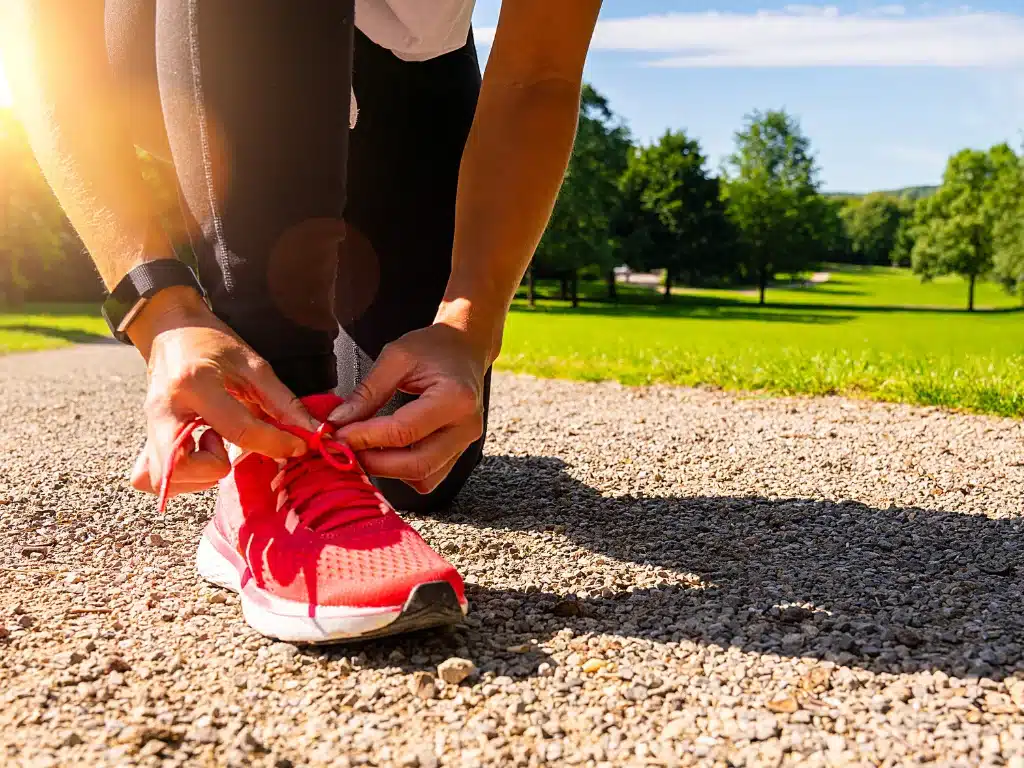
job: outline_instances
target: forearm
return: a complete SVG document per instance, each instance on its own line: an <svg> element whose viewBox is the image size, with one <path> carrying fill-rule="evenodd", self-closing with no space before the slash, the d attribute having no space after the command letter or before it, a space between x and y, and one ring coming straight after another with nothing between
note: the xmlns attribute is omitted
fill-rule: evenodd
<svg viewBox="0 0 1024 768"><path fill-rule="evenodd" d="M489 84L485 78L477 113L463 157L458 190L452 274L437 319L464 329L482 346L492 363L500 351L502 329L511 301L547 225L570 158L579 113L580 83L562 79L541 80L525 85L509 81Z"/></svg>
<svg viewBox="0 0 1024 768"><path fill-rule="evenodd" d="M90 252L106 285L112 289L126 272L144 260L172 255L172 249L160 230L149 192L142 179L131 137L124 98L119 94L106 58L103 0L6 0L0 25L4 36L0 40L19 118L23 123L40 166L69 219Z"/></svg>

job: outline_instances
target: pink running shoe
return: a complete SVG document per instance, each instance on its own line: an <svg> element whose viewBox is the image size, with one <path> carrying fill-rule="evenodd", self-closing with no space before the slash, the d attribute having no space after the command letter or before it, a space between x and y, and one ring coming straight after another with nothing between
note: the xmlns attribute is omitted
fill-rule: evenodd
<svg viewBox="0 0 1024 768"><path fill-rule="evenodd" d="M215 515L205 529L197 554L198 571L205 580L239 593L246 621L259 633L293 643L325 643L382 636L460 622L468 609L463 581L453 566L431 549L412 527L403 521L366 476L349 447L330 438L330 426L325 424L316 434L287 429L306 438L311 450L301 457L280 462L253 453L235 460L231 473L220 483ZM342 399L329 394L306 397L302 401L314 417L323 421Z"/></svg>

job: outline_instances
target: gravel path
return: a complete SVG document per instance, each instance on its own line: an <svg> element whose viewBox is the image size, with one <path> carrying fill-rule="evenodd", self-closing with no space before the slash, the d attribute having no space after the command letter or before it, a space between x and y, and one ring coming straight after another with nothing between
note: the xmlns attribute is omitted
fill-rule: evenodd
<svg viewBox="0 0 1024 768"><path fill-rule="evenodd" d="M267 641L243 624L235 597L203 585L193 572L193 549L213 502L209 495L174 500L165 518L156 517L153 501L126 488L126 471L140 443L141 366L129 349L97 346L0 359L0 755L2 765L401 765L906 765L912 763L1024 766L1024 679L1021 538L1024 425L1013 421L843 400L766 399L669 388L642 389L497 376L489 456L456 507L442 518L413 521L467 576L473 610L465 626L452 631L312 651ZM453 656L473 660L478 670L459 685L438 679L437 666Z"/></svg>

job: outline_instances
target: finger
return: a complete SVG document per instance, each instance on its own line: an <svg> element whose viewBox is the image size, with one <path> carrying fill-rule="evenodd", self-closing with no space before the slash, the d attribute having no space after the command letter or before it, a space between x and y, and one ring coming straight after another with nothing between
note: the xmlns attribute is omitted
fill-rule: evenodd
<svg viewBox="0 0 1024 768"><path fill-rule="evenodd" d="M130 477L131 485L137 490L149 493L156 493L157 490L151 481L149 463L149 449L148 444L139 455L135 461Z"/></svg>
<svg viewBox="0 0 1024 768"><path fill-rule="evenodd" d="M479 428L473 421L467 421L438 431L408 448L390 448L360 452L358 457L366 472L374 476L412 481L424 481L441 471L453 458L457 458L479 435Z"/></svg>
<svg viewBox="0 0 1024 768"><path fill-rule="evenodd" d="M407 355L398 348L389 345L385 347L369 372L343 404L334 410L327 419L333 424L342 425L367 419L373 416L389 401L411 369L414 363Z"/></svg>
<svg viewBox="0 0 1024 768"><path fill-rule="evenodd" d="M206 489L212 487L230 472L231 465L224 448L221 443L218 451L199 450L177 459L169 486L169 495ZM145 453L136 460L131 479L133 487L141 491L154 494L158 493L162 482L164 470L159 468L160 463Z"/></svg>
<svg viewBox="0 0 1024 768"><path fill-rule="evenodd" d="M217 486L218 480L193 483L173 483L168 489L168 499L185 494L201 492L213 488Z"/></svg>
<svg viewBox="0 0 1024 768"><path fill-rule="evenodd" d="M278 421L310 431L316 431L320 424L308 412L298 397L285 385L279 379L269 364L262 361L250 370L249 379L259 400L260 406L272 417Z"/></svg>
<svg viewBox="0 0 1024 768"><path fill-rule="evenodd" d="M176 475L185 464L189 455L197 450L196 443L191 434L185 437L183 431L189 422L177 416L170 408L169 403L162 402L149 406L147 410L149 433L144 451L145 457L145 464L149 479L149 488L143 489L155 493L159 493L164 475L169 472Z"/></svg>
<svg viewBox="0 0 1024 768"><path fill-rule="evenodd" d="M221 436L211 429L208 429L203 432L198 441L199 450L209 453L219 458L226 464L230 465L230 459L228 453Z"/></svg>
<svg viewBox="0 0 1024 768"><path fill-rule="evenodd" d="M439 471L430 477L422 481L412 481L407 484L421 494L427 494L435 490L444 480L450 473L455 465L461 457L461 453L455 456Z"/></svg>
<svg viewBox="0 0 1024 768"><path fill-rule="evenodd" d="M465 417L464 407L455 406L451 399L442 397L429 390L424 395L396 410L393 414L375 417L349 424L336 432L336 438L356 451L383 448L399 448L411 446L444 427Z"/></svg>
<svg viewBox="0 0 1024 768"><path fill-rule="evenodd" d="M303 455L307 449L305 441L289 433L279 429L259 419L234 397L226 391L220 383L214 380L201 380L195 382L188 396L188 406L202 417L211 428L226 440L245 450L280 459Z"/></svg>

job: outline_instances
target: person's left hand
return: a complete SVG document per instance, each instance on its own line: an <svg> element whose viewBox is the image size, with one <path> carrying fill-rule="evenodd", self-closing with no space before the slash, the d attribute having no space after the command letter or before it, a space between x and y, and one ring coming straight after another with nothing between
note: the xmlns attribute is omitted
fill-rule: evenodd
<svg viewBox="0 0 1024 768"><path fill-rule="evenodd" d="M429 493L445 478L465 449L481 436L483 429L483 382L489 362L487 353L470 341L466 333L450 326L440 323L406 334L385 347L369 373L348 399L329 416L328 421L340 426L334 436L355 451L365 471L371 475L403 480L420 493ZM375 416L397 390L420 397L389 415Z"/></svg>

